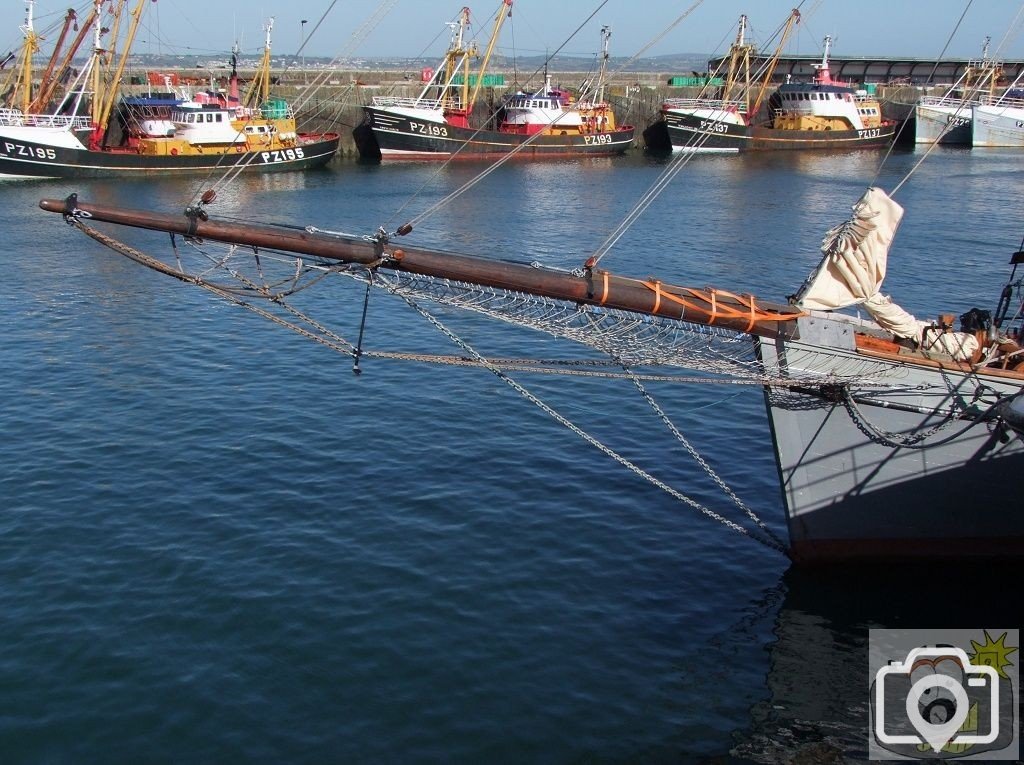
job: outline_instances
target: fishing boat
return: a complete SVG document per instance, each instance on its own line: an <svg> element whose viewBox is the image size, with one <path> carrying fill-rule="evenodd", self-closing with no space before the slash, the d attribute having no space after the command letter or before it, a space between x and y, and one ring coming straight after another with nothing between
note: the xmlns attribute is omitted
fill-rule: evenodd
<svg viewBox="0 0 1024 765"><path fill-rule="evenodd" d="M230 168L239 171L274 171L301 170L325 165L337 151L340 137L337 133L308 134L297 131L295 115L286 101L270 97L270 41L273 19L266 25L266 43L261 65L245 99L240 99L237 69L232 68L229 94L198 93L188 98L173 97L164 103L132 96L118 101L116 84L120 79L145 6L142 0L132 10L124 48L116 68L107 79L103 70L108 47L101 38L108 29L116 29L120 16L105 22L102 2L98 0L77 41L88 26L93 28L93 53L51 111L39 112L45 105L38 95L31 99L31 54L21 57L25 73L19 78L22 109L9 104L0 113L0 179L101 177L127 175L198 173ZM37 47L32 14L33 3L29 1L24 49L29 52ZM48 84L54 77L45 77L40 91L53 92ZM66 60L71 62L73 47Z"/></svg>
<svg viewBox="0 0 1024 765"><path fill-rule="evenodd" d="M963 74L943 95L937 96L924 95L919 98L914 110L915 124L915 142L921 144L961 145L972 146L973 123L972 108L993 97L997 83L1003 72L1001 64L989 57L989 39L986 38L981 59L969 62Z"/></svg>
<svg viewBox="0 0 1024 765"><path fill-rule="evenodd" d="M329 273L353 277L406 299L412 307L431 302L530 327L594 348L628 369L644 365L712 373L763 387L769 426L764 445L775 452L788 528L789 541L781 540L748 509L751 523L741 525L691 500L706 515L801 562L875 558L928 559L1024 555L1024 516L1006 511L1024 469L1024 279L1018 276L1024 252L1011 255L1012 271L994 312L964 311L958 328L954 312L917 320L881 292L890 247L904 210L880 188L870 188L854 207L851 217L825 234L820 265L789 301L771 302L718 289L677 286L654 278L629 278L601 269L597 253L574 271L406 246L399 239L412 233L412 223L365 238L305 227L282 227L210 218L207 207L217 196L209 191L182 215L122 209L69 198L41 200L40 205L133 260L246 306L263 297L267 315L300 290L303 273L317 280ZM96 229L101 222L171 233L192 242L230 244L230 256L206 253L196 271L181 265L179 249L165 263ZM517 387L501 368L445 329L465 352L460 363L480 365ZM573 431L658 487L681 494L577 428ZM358 370L362 343L348 344L332 333L314 339L352 355ZM205 275L209 263L219 263L242 284L233 290ZM295 330L310 338L325 329L313 318ZM275 281L268 272L276 252L288 273ZM290 307L287 319L273 319L286 325L301 313ZM547 407L546 412L568 426L573 425Z"/></svg>
<svg viewBox="0 0 1024 765"><path fill-rule="evenodd" d="M657 146L660 134L666 134L673 151L702 152L733 152L753 150L786 150L876 148L887 146L895 139L896 121L883 119L879 99L832 78L829 65L830 37L825 38L823 56L811 82L802 83L787 81L768 95L778 59L801 17L799 11L793 10L783 28L778 46L761 72L751 72L751 60L756 48L746 40L747 16L741 16L736 39L723 63L727 69L723 78L715 71L696 98L666 100L661 107L661 118L644 132L649 146ZM724 80L721 93L714 97L709 94L711 83Z"/></svg>
<svg viewBox="0 0 1024 765"><path fill-rule="evenodd" d="M602 49L599 73L575 98L565 89L554 87L547 73L542 88L532 91L521 90L503 99L497 109L483 123L470 120L485 79L487 67L505 19L511 15L512 0L502 0L487 48L477 72L471 72L470 62L479 56L477 45L468 41L470 10L464 7L453 27L451 42L444 58L416 98L377 96L364 109L364 122L353 131L361 157L371 159L433 159L494 157L512 154L523 157L618 155L632 146L634 127L617 125L614 111L604 97L610 28L602 27Z"/></svg>
<svg viewBox="0 0 1024 765"><path fill-rule="evenodd" d="M972 147L1007 147L1024 148L1024 89L1021 85L1022 74L998 97L990 97L983 99L972 107L973 130L972 135Z"/></svg>

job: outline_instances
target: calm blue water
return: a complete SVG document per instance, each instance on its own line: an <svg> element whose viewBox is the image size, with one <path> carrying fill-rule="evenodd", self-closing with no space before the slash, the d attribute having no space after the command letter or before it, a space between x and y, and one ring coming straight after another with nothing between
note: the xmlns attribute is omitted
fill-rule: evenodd
<svg viewBox="0 0 1024 765"><path fill-rule="evenodd" d="M356 378L348 359L115 255L38 210L37 199L75 192L90 201L180 210L195 181L12 183L0 186L4 317L0 402L0 762L779 762L797 753L865 757L865 646L868 626L925 626L1008 620L1009 607L977 581L989 571L789 571L786 559L714 523L626 472L486 372L370 359ZM823 231L842 220L876 172L879 155L867 154L715 157L695 159L602 264L621 273L784 298L815 264ZM929 159L897 198L907 207L886 288L904 306L925 316L993 306L1020 240L1024 154L946 150ZM414 243L567 266L580 265L663 169L664 159L634 158L505 166L417 228ZM481 170L481 165L339 165L322 173L244 179L215 203L220 215L307 223L359 233L398 226ZM651 386L652 393L731 486L778 531L784 529L760 392L731 386ZM520 378L535 393L658 476L734 518L728 505L625 381ZM372 297L366 344L373 349L458 352L419 316L383 295ZM575 350L525 331L442 312L465 337L491 355L567 356ZM362 294L355 285L321 295L323 313L353 337ZM921 156L892 156L878 182L891 188ZM132 242L164 248L166 239L134 232Z"/></svg>

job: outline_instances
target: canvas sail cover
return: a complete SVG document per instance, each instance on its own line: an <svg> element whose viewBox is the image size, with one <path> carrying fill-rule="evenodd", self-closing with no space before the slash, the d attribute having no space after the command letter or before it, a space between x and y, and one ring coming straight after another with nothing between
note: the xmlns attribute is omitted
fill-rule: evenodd
<svg viewBox="0 0 1024 765"><path fill-rule="evenodd" d="M797 306L808 310L833 310L865 302L879 293L885 277L888 251L903 214L903 208L895 202L881 188L871 187L854 206L852 219L828 231L822 243L823 260L811 276L798 297Z"/></svg>
<svg viewBox="0 0 1024 765"><path fill-rule="evenodd" d="M980 345L973 335L953 332L927 333L934 325L918 320L880 292L886 273L888 251L903 215L903 208L879 188L872 186L854 206L852 219L828 231L822 243L823 259L814 273L808 278L794 303L802 309L829 311L860 304L881 328L897 336L914 340L925 351L937 351L961 360L968 360Z"/></svg>

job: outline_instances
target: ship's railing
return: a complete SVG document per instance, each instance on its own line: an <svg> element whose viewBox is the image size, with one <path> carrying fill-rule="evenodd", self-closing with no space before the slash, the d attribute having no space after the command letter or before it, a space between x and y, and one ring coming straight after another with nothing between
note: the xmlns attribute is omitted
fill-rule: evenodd
<svg viewBox="0 0 1024 765"><path fill-rule="evenodd" d="M739 100L704 99L694 98L670 98L663 101L663 107L671 109L703 109L723 111L743 111L746 107L745 101Z"/></svg>
<svg viewBox="0 0 1024 765"><path fill-rule="evenodd" d="M967 66L969 69L980 70L995 70L1002 67L1002 61L991 59L982 59L980 60L969 60Z"/></svg>
<svg viewBox="0 0 1024 765"><path fill-rule="evenodd" d="M967 109L977 101L966 100L962 98L946 96L921 96L918 100L918 105L924 106L943 107L963 107Z"/></svg>
<svg viewBox="0 0 1024 765"><path fill-rule="evenodd" d="M980 103L987 106L998 107L1002 107L1020 109L1024 108L1024 98L988 97L981 99Z"/></svg>
<svg viewBox="0 0 1024 765"><path fill-rule="evenodd" d="M403 97L375 96L372 99L372 105L376 107L398 107L431 110L439 110L447 108L454 109L461 109L461 103L460 99L424 99Z"/></svg>
<svg viewBox="0 0 1024 765"><path fill-rule="evenodd" d="M91 129L91 121L89 117L85 116L35 114L25 114L16 109L0 109L0 125L11 127L16 126L65 128L74 129Z"/></svg>

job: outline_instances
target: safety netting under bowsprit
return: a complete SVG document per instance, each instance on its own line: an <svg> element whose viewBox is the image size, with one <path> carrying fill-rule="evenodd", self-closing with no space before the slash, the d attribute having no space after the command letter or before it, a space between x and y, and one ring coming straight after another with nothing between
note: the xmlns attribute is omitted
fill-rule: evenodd
<svg viewBox="0 0 1024 765"><path fill-rule="evenodd" d="M334 283L357 283L419 305L428 304L466 311L565 339L597 351L602 358L589 360L575 356L564 359L507 358L498 360L507 368L550 372L560 366L565 374L617 375L615 371L599 371L600 365L637 369L666 367L706 374L707 379L668 374L662 379L695 382L793 386L820 385L826 381L877 385L883 372L874 361L851 359L814 359L816 352L805 350L791 354L786 369L760 361L753 338L744 333L667 318L564 301L441 278L347 264L312 257L172 236L169 249L147 245L146 253L76 218L71 222L94 239L138 263L208 291L343 354L473 366L476 362L463 357L365 348L353 336L353 321L344 332L336 327L338 312L365 312L366 298L349 292L349 301L337 300ZM153 257L152 251L164 251L162 258Z"/></svg>

